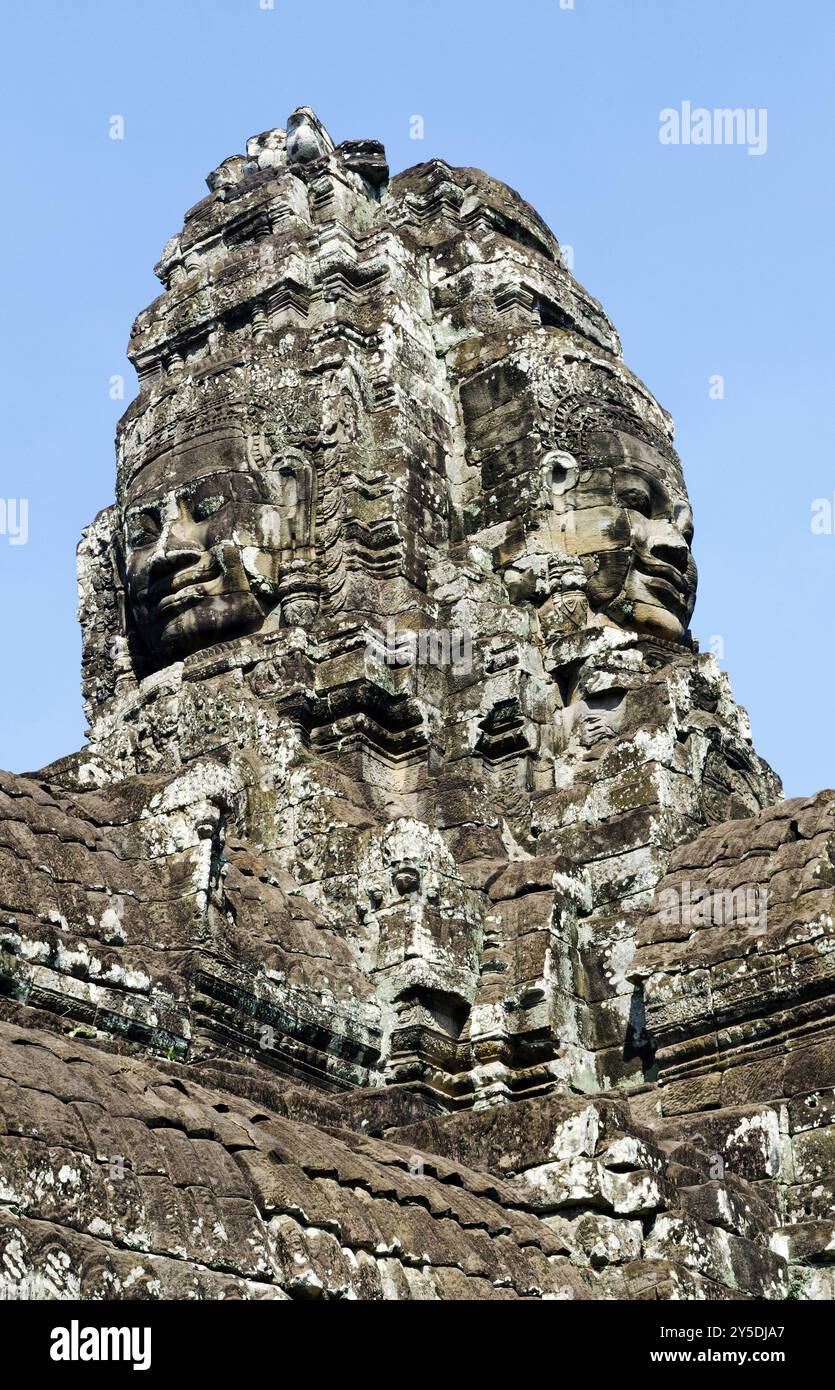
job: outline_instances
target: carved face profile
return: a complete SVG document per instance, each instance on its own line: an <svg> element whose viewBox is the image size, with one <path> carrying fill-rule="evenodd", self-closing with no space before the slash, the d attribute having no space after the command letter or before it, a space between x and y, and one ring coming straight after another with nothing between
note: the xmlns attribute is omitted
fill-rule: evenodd
<svg viewBox="0 0 835 1390"><path fill-rule="evenodd" d="M602 352L592 355L570 334L535 329L519 337L512 350L496 362L491 339L460 358L467 375L459 388L468 460L481 474L481 520L493 545L497 515L506 525L496 550L511 596L547 606L543 619L549 632L564 635L605 620L639 634L680 643L686 636L695 601L696 569L691 553L692 515L668 417L621 361Z"/></svg>
<svg viewBox="0 0 835 1390"><path fill-rule="evenodd" d="M310 468L302 462L284 458L262 471L229 466L229 459L209 458L194 449L176 459L158 461L149 477L144 470L129 488L123 511L122 539L127 596L131 614L153 666L160 667L214 643L278 626L281 617L282 573L292 571L294 594L299 586L298 568L308 554L312 535L312 496Z"/></svg>
<svg viewBox="0 0 835 1390"><path fill-rule="evenodd" d="M692 512L677 465L662 452L636 436L619 429L594 431L587 439L584 460L580 466L563 453L549 463L555 507L560 515L559 541L567 553L582 558L587 577L586 590L591 608L638 632L678 641L686 634L696 597L696 567L690 549L693 533Z"/></svg>

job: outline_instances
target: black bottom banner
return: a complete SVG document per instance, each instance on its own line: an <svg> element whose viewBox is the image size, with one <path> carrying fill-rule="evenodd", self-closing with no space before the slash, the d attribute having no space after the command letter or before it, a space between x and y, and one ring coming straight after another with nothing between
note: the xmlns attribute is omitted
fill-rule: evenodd
<svg viewBox="0 0 835 1390"><path fill-rule="evenodd" d="M589 1369L640 1372L651 1380L655 1373L710 1371L714 1366L799 1372L818 1365L832 1317L831 1304L803 1302L530 1302L526 1308L482 1304L490 1320L481 1339L479 1304L377 1303L342 1311L319 1304L271 1300L260 1302L130 1302L96 1303L44 1302L0 1303L0 1337L6 1350L25 1347L27 1372L46 1371L49 1384L98 1378L103 1374L217 1376L228 1359L234 1358L236 1380L265 1373L271 1360L276 1374L285 1373L288 1352L320 1381L345 1376L354 1349L353 1375L361 1375L378 1336L381 1357L387 1333L398 1337L403 1379L427 1375L427 1353L437 1373L453 1364L475 1365L506 1333L539 1338L544 1330L550 1341L531 1341L531 1350L551 1346L556 1357L568 1352L589 1358ZM340 1337L324 1338L335 1312ZM406 1354L405 1338L416 1338L414 1362ZM434 1348L430 1339L437 1333L441 1339Z"/></svg>

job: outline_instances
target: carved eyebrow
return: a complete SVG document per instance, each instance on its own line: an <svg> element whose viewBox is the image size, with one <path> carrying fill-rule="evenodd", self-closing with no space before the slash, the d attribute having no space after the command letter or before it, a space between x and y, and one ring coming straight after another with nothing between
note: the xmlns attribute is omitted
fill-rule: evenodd
<svg viewBox="0 0 835 1390"><path fill-rule="evenodd" d="M204 486L218 486L219 480L225 482L229 476L227 470L218 470L218 471L200 475L201 476L195 478L186 480L181 487L176 490L178 494L188 493L192 493Z"/></svg>
<svg viewBox="0 0 835 1390"><path fill-rule="evenodd" d="M175 489L167 489L164 495L159 497L137 502L125 508L123 514L125 521L140 514L159 513L162 509L166 499L172 491L177 498L194 499L204 485L214 487L225 496L234 496L234 488L229 486L226 481L230 476L230 470L220 469L213 473L203 475L199 478L188 480ZM258 479L252 474L248 475L242 471L236 471L235 475L252 477L254 488L258 488ZM223 480L219 485L218 479Z"/></svg>
<svg viewBox="0 0 835 1390"><path fill-rule="evenodd" d="M261 496L263 490L260 478L253 473L243 470L219 470L216 472L203 475L199 478L191 480L178 489L178 495L190 498L196 497L206 490L228 497L238 496L247 491Z"/></svg>
<svg viewBox="0 0 835 1390"><path fill-rule="evenodd" d="M150 501L149 502L136 504L124 510L124 519L126 522L139 516L150 513L159 511L161 503Z"/></svg>
<svg viewBox="0 0 835 1390"><path fill-rule="evenodd" d="M645 489L649 494L654 491L652 484L647 479L640 475L634 474L635 475L622 476L615 478L615 484L616 490L625 490L636 487Z"/></svg>
<svg viewBox="0 0 835 1390"><path fill-rule="evenodd" d="M654 477L639 466L630 462L614 468L615 480L628 482L636 480L648 486L652 486L656 481Z"/></svg>

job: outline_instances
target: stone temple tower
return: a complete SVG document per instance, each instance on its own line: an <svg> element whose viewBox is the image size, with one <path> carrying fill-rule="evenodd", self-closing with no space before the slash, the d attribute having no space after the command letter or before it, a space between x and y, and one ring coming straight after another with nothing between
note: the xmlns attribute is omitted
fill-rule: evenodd
<svg viewBox="0 0 835 1390"><path fill-rule="evenodd" d="M24 1079L10 1099L0 1169L22 1215L0 1219L0 1246L17 1242L9 1295L122 1296L138 1281L149 1297L492 1297L784 1297L793 1279L807 1296L832 1297L825 1253L835 1209L833 994L833 794L786 802L712 656L700 654L688 630L696 593L692 516L669 416L623 363L615 327L567 269L554 236L518 193L480 172L433 160L393 178L377 141L333 142L311 109L302 108L220 165L156 266L164 293L136 319L129 346L139 393L118 426L116 499L86 530L78 554L88 745L36 774L2 777L0 1075ZM73 1191L28 1183L26 1166L81 1175Z"/></svg>

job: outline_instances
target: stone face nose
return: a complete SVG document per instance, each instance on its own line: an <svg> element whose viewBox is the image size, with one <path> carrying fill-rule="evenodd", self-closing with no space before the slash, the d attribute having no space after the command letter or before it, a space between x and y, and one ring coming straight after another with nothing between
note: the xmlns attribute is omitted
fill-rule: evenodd
<svg viewBox="0 0 835 1390"><path fill-rule="evenodd" d="M686 572L690 554L689 546L680 532L670 523L664 523L650 538L649 549L654 558L672 566L682 573Z"/></svg>
<svg viewBox="0 0 835 1390"><path fill-rule="evenodd" d="M184 540L175 539L172 545L170 536L159 544L148 565L147 574L147 588L152 601L158 598L160 590L165 590L173 576L181 571L190 569L199 562L202 552Z"/></svg>

